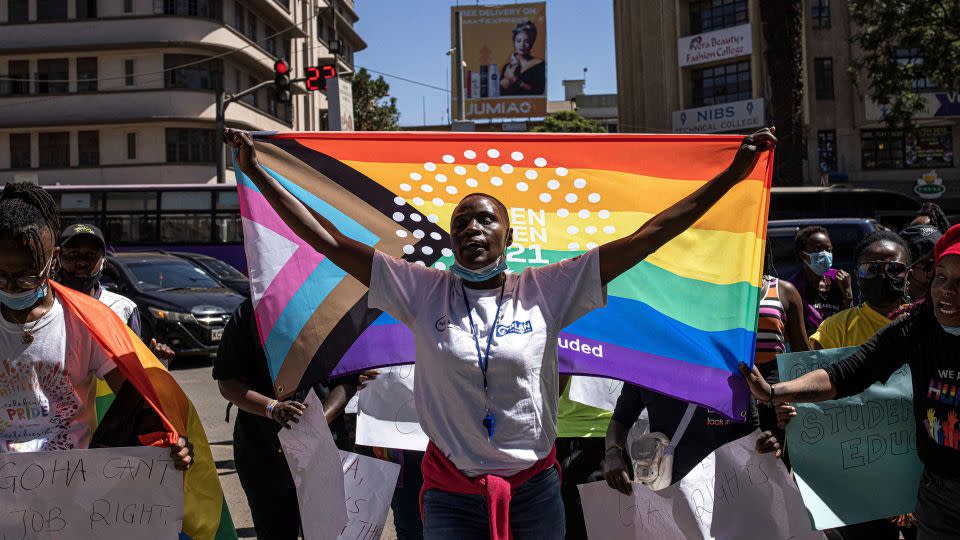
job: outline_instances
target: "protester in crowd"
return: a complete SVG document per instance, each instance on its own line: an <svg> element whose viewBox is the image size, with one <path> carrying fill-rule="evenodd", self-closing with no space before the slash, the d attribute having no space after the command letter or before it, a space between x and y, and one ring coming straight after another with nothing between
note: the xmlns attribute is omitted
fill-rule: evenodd
<svg viewBox="0 0 960 540"><path fill-rule="evenodd" d="M779 279L773 275L772 263L773 259L769 242L765 259L765 273L763 277L760 298L755 358L754 362L767 381L772 384L780 381L777 360L777 355L789 352L802 352L809 349L807 332L804 320L803 302L797 289L788 281ZM781 428L777 426L777 414L772 404L760 403L758 407L760 429L766 430L781 441L785 441L785 436Z"/></svg>
<svg viewBox="0 0 960 540"><path fill-rule="evenodd" d="M812 334L824 319L851 306L853 297L850 277L847 272L833 268L833 246L827 230L821 226L809 226L800 230L795 239L795 255L801 263L801 269L787 280L795 286L803 300L804 316L808 335Z"/></svg>
<svg viewBox="0 0 960 540"><path fill-rule="evenodd" d="M351 450L343 415L344 407L356 390L355 380L331 382L332 390L319 384L300 390L286 400L277 400L263 347L259 337L252 301L248 297L235 311L225 327L214 363L213 374L222 395L239 409L234 426L234 463L243 489L247 497L258 539L298 539L301 525L295 486L277 434L281 428L290 428L305 411L304 401L311 387L323 403L323 412L337 447Z"/></svg>
<svg viewBox="0 0 960 540"><path fill-rule="evenodd" d="M101 287L100 282L106 261L106 243L101 231L96 226L87 224L75 224L64 229L60 235L59 246L59 254L55 263L54 280L68 287L92 296L111 308L138 336L142 337L140 316L136 303L124 296ZM175 353L166 345L152 338L148 348L167 366Z"/></svg>
<svg viewBox="0 0 960 540"><path fill-rule="evenodd" d="M918 521L918 539L960 537L960 508L955 504L960 497L960 430L958 426L958 368L960 364L960 226L953 226L936 244L934 252L935 267L929 294L924 300L913 305L911 312L885 327L851 356L824 369L815 370L794 380L769 385L756 368L752 372L744 365L739 366L756 399L781 403L825 401L858 394L875 382L887 380L893 372L906 363L911 369L918 455L924 466L915 515Z"/></svg>
<svg viewBox="0 0 960 540"><path fill-rule="evenodd" d="M950 228L950 223L945 213L940 206L934 203L929 202L923 204L916 218L911 221L910 225L930 225L938 229L942 235Z"/></svg>
<svg viewBox="0 0 960 540"><path fill-rule="evenodd" d="M506 207L493 196L476 193L465 196L451 214L450 233L455 262L451 271L441 271L394 258L346 236L321 215L312 212L258 165L252 137L245 132L226 130L227 143L239 149L238 164L296 235L369 288L368 307L383 310L412 329L416 348L417 377L415 396L421 425L431 442L423 462L424 482L422 504L425 538L505 538L512 533L515 538L563 538L564 520L554 448L559 382L556 340L561 329L606 303L606 285L695 223L732 188L751 173L763 152L772 148L777 139L767 128L745 138L730 166L711 181L644 224L633 235L605 244L574 259L506 274L505 249L513 242ZM522 331L504 332L492 347L497 328L517 322Z"/></svg>
<svg viewBox="0 0 960 540"><path fill-rule="evenodd" d="M910 248L911 264L906 283L906 300L913 302L918 301L924 298L929 287L929 282L933 269L933 251L935 243L942 235L941 231L932 225L912 225L900 231L900 236L906 241Z"/></svg>
<svg viewBox="0 0 960 540"><path fill-rule="evenodd" d="M840 312L824 320L810 339L812 349L829 349L862 345L891 321L890 315L902 306L906 278L910 262L910 248L900 236L890 231L883 230L870 233L858 245L855 252L856 276L862 301L859 305Z"/></svg>
<svg viewBox="0 0 960 540"><path fill-rule="evenodd" d="M66 310L48 282L59 251L55 244L59 229L59 213L55 201L44 189L29 183L7 183L0 197L0 352L4 360L4 369L0 371L0 385L3 389L0 405L4 410L39 410L43 414L10 414L0 425L0 452L26 452L81 449L89 448L96 421L95 383L97 377L106 380L113 392L119 395L127 380L72 310ZM170 452L178 468L185 469L193 462L192 446L182 437Z"/></svg>
<svg viewBox="0 0 960 540"><path fill-rule="evenodd" d="M650 433L662 433L668 439L673 439L679 426L683 426L683 420L689 404L680 400L630 384L625 384L608 427L605 442L606 446L603 464L603 475L610 487L628 495L632 493L631 480L634 476L627 449L627 435L645 408L648 412ZM744 422L734 422L711 410L698 406L688 420L689 424L676 444L673 460L671 484L678 482L710 453L724 445L754 432L759 426L759 418L754 404L751 399Z"/></svg>
<svg viewBox="0 0 960 540"><path fill-rule="evenodd" d="M563 376L561 380L562 393L558 403L558 429L556 443L557 460L561 468L561 494L564 504L566 540L587 540L587 533L582 511L578 485L599 480L603 477L602 465L604 453L604 435L613 415L612 411L601 409L573 401L569 397L571 377Z"/></svg>

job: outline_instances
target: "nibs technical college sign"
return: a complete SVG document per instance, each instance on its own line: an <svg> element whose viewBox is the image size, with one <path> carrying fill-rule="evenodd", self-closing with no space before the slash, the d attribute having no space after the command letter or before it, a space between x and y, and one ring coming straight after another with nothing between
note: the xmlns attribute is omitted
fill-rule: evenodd
<svg viewBox="0 0 960 540"><path fill-rule="evenodd" d="M765 126L764 101L762 97L748 100L713 105L697 108L674 111L672 115L672 128L675 133L716 133L733 131L742 132L749 129Z"/></svg>
<svg viewBox="0 0 960 540"><path fill-rule="evenodd" d="M684 67L735 58L752 54L752 37L750 23L738 26L684 37L678 39L678 63L680 67Z"/></svg>

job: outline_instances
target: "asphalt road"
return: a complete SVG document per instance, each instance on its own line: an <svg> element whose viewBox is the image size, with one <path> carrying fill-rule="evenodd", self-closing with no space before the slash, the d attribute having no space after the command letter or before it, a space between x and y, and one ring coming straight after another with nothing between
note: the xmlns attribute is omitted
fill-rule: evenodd
<svg viewBox="0 0 960 540"><path fill-rule="evenodd" d="M212 368L209 361L181 361L174 366L172 374L194 404L204 426L217 468L224 494L240 538L256 538L251 515L247 501L237 476L233 460L233 426L232 421L236 415L235 407L231 412L231 423L226 423L225 418L226 400L221 396L211 374ZM390 514L387 518L382 540L397 540Z"/></svg>

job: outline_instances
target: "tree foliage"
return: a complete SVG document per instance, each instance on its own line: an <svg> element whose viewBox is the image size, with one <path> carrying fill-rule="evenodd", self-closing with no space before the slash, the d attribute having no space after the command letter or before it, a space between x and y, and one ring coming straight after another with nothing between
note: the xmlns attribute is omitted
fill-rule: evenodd
<svg viewBox="0 0 960 540"><path fill-rule="evenodd" d="M769 101L769 120L777 128L776 135L779 141L774 164L774 186L801 185L803 181L803 157L805 150L803 135L803 116L804 84L802 47L803 27L803 3L796 0L761 0L760 5L760 15L765 43L765 57L770 86Z"/></svg>
<svg viewBox="0 0 960 540"><path fill-rule="evenodd" d="M561 111L548 115L545 119L543 125L535 127L532 131L537 132L564 133L607 133L606 127L595 121L584 117L575 111Z"/></svg>
<svg viewBox="0 0 960 540"><path fill-rule="evenodd" d="M376 79L372 78L369 72L364 67L354 74L352 85L354 116L354 123L356 131L381 131L398 130L400 114L396 105L397 101L395 97L389 97L389 84L380 76Z"/></svg>
<svg viewBox="0 0 960 540"><path fill-rule="evenodd" d="M960 0L850 0L850 10L857 29L852 39L861 50L851 66L854 75L866 77L870 99L889 106L885 118L890 127L911 126L914 115L926 108L926 99L921 95L925 88L916 81L928 80L941 91L960 92ZM898 59L897 50L907 54Z"/></svg>

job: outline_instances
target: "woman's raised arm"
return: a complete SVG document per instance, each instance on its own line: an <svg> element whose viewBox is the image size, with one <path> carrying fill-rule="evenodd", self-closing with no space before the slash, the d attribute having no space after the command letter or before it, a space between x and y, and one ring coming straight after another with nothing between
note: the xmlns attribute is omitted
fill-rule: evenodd
<svg viewBox="0 0 960 540"><path fill-rule="evenodd" d="M366 286L369 286L372 269L374 249L369 246L344 235L329 221L302 203L285 189L259 166L253 140L248 132L227 128L224 133L226 143L239 150L238 163L241 170L251 179L283 221L303 240L334 263Z"/></svg>
<svg viewBox="0 0 960 540"><path fill-rule="evenodd" d="M605 285L637 264L695 223L734 186L749 175L757 163L761 154L773 148L778 140L774 135L775 128L765 128L745 138L730 166L712 180L690 195L655 216L630 235L599 246L601 281Z"/></svg>

